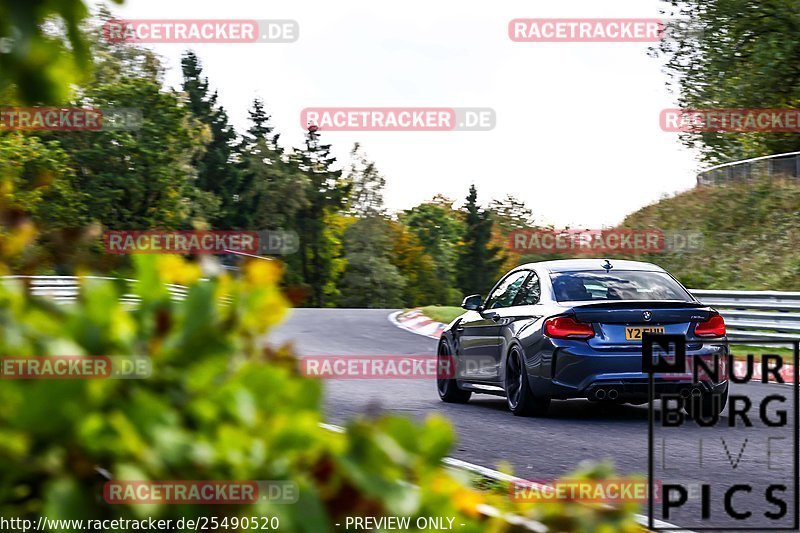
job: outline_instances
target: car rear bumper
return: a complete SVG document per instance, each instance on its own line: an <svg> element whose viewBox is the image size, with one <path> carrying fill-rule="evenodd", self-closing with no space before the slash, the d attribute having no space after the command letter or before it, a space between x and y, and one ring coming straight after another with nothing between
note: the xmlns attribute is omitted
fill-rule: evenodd
<svg viewBox="0 0 800 533"><path fill-rule="evenodd" d="M595 382L583 391L582 397L592 400L601 400L605 399L627 401L644 401L650 398L648 379L642 381L634 380L619 381L609 380L600 380ZM688 398L693 395L712 392L722 393L727 386L727 382L713 383L705 381L701 381L696 384L690 380L686 381L654 381L653 396L656 400L663 395L679 395L684 398Z"/></svg>
<svg viewBox="0 0 800 533"><path fill-rule="evenodd" d="M553 344L552 351L546 359L550 363L541 367L542 372L536 380L552 398L563 398L616 399L634 401L648 400L649 395L649 375L642 371L642 356L641 347L615 350L596 350L579 341L566 341ZM687 369L693 368L695 359L702 358L712 370L716 356L721 362L718 375L705 376L696 384L690 371L670 374L654 374L654 392L657 398L663 394L677 394L688 396L702 392L723 392L727 386L724 363L727 359L727 345L723 342L702 344L698 342L687 345Z"/></svg>

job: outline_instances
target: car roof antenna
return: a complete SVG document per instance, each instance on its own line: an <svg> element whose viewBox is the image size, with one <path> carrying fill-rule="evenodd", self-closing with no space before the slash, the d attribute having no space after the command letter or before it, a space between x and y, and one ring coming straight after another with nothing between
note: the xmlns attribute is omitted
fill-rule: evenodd
<svg viewBox="0 0 800 533"><path fill-rule="evenodd" d="M606 271L608 273L613 267L613 266L607 258L602 266Z"/></svg>

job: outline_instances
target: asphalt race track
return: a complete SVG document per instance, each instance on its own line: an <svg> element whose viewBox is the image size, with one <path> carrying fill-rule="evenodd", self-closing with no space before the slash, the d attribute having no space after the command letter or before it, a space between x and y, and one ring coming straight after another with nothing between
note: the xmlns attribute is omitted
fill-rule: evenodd
<svg viewBox="0 0 800 533"><path fill-rule="evenodd" d="M451 420L459 436L452 457L494 469L502 460L513 465L515 475L528 479L546 481L565 475L582 460L612 460L621 475L646 475L648 451L648 406L606 406L582 400L554 401L546 418L519 418L508 412L504 398L476 394L467 405L445 404L439 400L433 380L354 380L329 380L326 389L326 414L328 423L343 424L350 418L364 413L392 412L421 418L437 412ZM662 428L657 424L654 431L655 478L667 483L697 484L687 503L666 520L683 527L791 527L795 514L793 423L794 405L791 386L759 383L733 386L731 393L749 396L753 405L750 412L754 428L730 427L727 408L717 427L699 428L691 420L683 427ZM387 320L390 310L336 309L296 309L286 322L269 335L271 344L292 341L299 355L378 355L435 354L436 341L398 328ZM770 404L765 411L774 419L779 408L788 411L786 427L768 427L758 418L761 399L770 394L786 395L786 404ZM771 522L763 513L780 511L778 506L768 501L765 492L769 484L786 484L786 491L773 494L787 503L786 517ZM736 492L731 499L735 512L753 512L751 517L737 521L729 517L723 505L725 491L735 484L749 484L753 490ZM710 484L710 519L701 519L700 484ZM656 503L656 518L662 518L660 503Z"/></svg>

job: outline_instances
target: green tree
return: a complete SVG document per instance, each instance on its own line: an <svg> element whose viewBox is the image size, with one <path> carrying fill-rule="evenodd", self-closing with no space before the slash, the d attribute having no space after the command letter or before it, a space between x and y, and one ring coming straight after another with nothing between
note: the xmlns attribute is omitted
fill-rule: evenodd
<svg viewBox="0 0 800 533"><path fill-rule="evenodd" d="M347 177L352 188L350 192L348 203L348 214L361 218L372 216L384 215L385 210L383 200L383 192L386 182L385 178L379 173L374 162L368 160L359 143L355 143L350 154L351 166Z"/></svg>
<svg viewBox="0 0 800 533"><path fill-rule="evenodd" d="M519 252L514 250L511 241L513 232L518 231L530 230L536 227L535 217L531 209L521 200L512 195L508 194L501 200L493 199L487 209L491 215L493 223L492 234L490 245L504 250L502 264L499 271L505 272L525 262Z"/></svg>
<svg viewBox="0 0 800 533"><path fill-rule="evenodd" d="M243 141L245 144L254 142L259 140L263 140L268 143L269 148L280 154L283 153L278 143L280 134L274 132L274 128L271 123L271 118L262 99L255 98L248 114L251 125L243 136Z"/></svg>
<svg viewBox="0 0 800 533"><path fill-rule="evenodd" d="M365 307L388 308L400 307L403 302L403 290L406 282L390 258L391 245L389 232L384 214L383 195L385 179L380 173L373 162L370 162L357 142L351 152L351 165L346 180L351 188L349 203L349 211L357 220L346 229L343 236L343 246L346 265L340 284L341 299L340 304L349 307Z"/></svg>
<svg viewBox="0 0 800 533"><path fill-rule="evenodd" d="M263 101L256 98L249 112L250 126L244 134L237 149L242 180L240 185L238 213L236 219L236 226L253 230L275 230L299 232L298 219L300 211L309 207L308 194L311 179L300 169L299 158L290 156L279 144L279 134L275 132ZM284 282L288 287L299 288L304 294L309 288L302 278L303 260L301 254L292 254L282 257L287 266Z"/></svg>
<svg viewBox="0 0 800 533"><path fill-rule="evenodd" d="M56 141L44 141L37 137L16 132L0 136L0 195L0 214L4 215L3 223L17 228L46 227L46 233L39 234L36 240L28 244L12 264L15 272L29 274L54 273L71 273L76 266L76 261L82 258L79 251L85 249L90 232L83 231L90 219L88 207L91 199L75 187L75 176L69 156ZM5 233L0 226L0 234Z"/></svg>
<svg viewBox="0 0 800 533"><path fill-rule="evenodd" d="M493 199L490 203L487 211L491 216L495 227L506 234L516 230L531 229L535 224L535 218L532 210L526 206L525 202L508 193L502 200Z"/></svg>
<svg viewBox="0 0 800 533"><path fill-rule="evenodd" d="M340 305L346 307L383 308L396 308L403 306L403 293L406 281L390 260L388 252L391 248L390 237L386 225L386 220L379 216L371 216L357 220L344 231L343 245L346 265L340 284Z"/></svg>
<svg viewBox="0 0 800 533"><path fill-rule="evenodd" d="M493 223L490 211L481 209L477 203L477 191L475 186L471 184L464 209L466 228L458 256L457 276L459 287L464 294L487 294L497 280L502 259L499 248L491 245Z"/></svg>
<svg viewBox="0 0 800 533"><path fill-rule="evenodd" d="M193 162L197 170L197 185L201 190L213 193L219 200L219 210L211 216L212 227L220 229L231 229L235 227L241 208L239 201L241 197L241 178L240 167L236 164L236 155L235 144L237 140L236 132L229 123L227 112L218 103L218 95L215 90L212 94L207 77L203 77L200 61L194 52L188 50L182 58L183 90L187 97L189 111L206 126L209 140L204 152L198 155Z"/></svg>
<svg viewBox="0 0 800 533"><path fill-rule="evenodd" d="M668 85L678 90L680 107L690 109L737 108L796 108L800 102L800 41L796 37L800 29L800 4L797 0L761 2L750 0L665 0L665 16L677 19L669 33L671 38L662 40L660 45L652 50L653 55L666 58L666 72L669 76ZM800 150L800 133L726 133L704 132L681 134L681 140L687 147L699 149L703 160L710 164L764 155Z"/></svg>
<svg viewBox="0 0 800 533"><path fill-rule="evenodd" d="M243 136L238 148L242 180L241 180L237 226L256 230L271 229L296 230L296 219L299 211L308 206L307 191L309 184L309 179L300 169L295 160L290 159L278 143L279 134L275 133L264 104L260 99L255 99L249 113L251 125Z"/></svg>
<svg viewBox="0 0 800 533"><path fill-rule="evenodd" d="M30 214L37 226L55 229L79 226L89 222L88 202L90 200L85 193L76 190L69 156L57 141L44 141L38 137L15 132L7 135L0 135L0 174L10 179L8 190L3 196L5 205Z"/></svg>
<svg viewBox="0 0 800 533"><path fill-rule="evenodd" d="M428 256L432 258L436 266L435 273L438 290L430 294L431 303L446 305L453 305L461 302L461 291L457 288L456 273L456 267L458 259L458 247L464 234L465 229L459 213L452 209L452 201L438 195L430 201L421 204L405 211L400 216L400 221L407 226L410 231L414 233Z"/></svg>
<svg viewBox="0 0 800 533"><path fill-rule="evenodd" d="M203 221L216 206L214 197L196 188L196 174L190 163L202 152L201 126L182 103L178 92L162 89L163 68L157 56L144 47L112 45L106 44L102 38L95 36L92 47L96 68L91 82L80 89L79 96L71 105L81 107L106 108L129 108L141 111L141 122L128 128L104 127L101 131L40 134L44 138L55 139L71 158L71 167L75 169L75 187L89 199L89 211L93 219L108 228L117 229L184 228Z"/></svg>
<svg viewBox="0 0 800 533"><path fill-rule="evenodd" d="M332 298L336 291L336 265L341 245L337 236L327 224L333 216L345 207L350 188L346 180L342 178L342 171L334 169L336 158L331 155L330 145L321 143L317 132L312 127L306 135L305 148L291 157L308 178L308 184L306 188L307 206L298 212L299 258L302 263L303 280L310 287L313 305L320 307L333 303Z"/></svg>
<svg viewBox="0 0 800 533"><path fill-rule="evenodd" d="M207 205L213 206L213 199L195 187L195 174L190 164L193 157L201 148L200 125L182 104L178 93L162 88L163 67L155 54L143 47L107 43L101 36L100 24L112 15L103 11L98 22L88 26L85 39L91 47L92 75L75 92L75 99L65 103L71 107L126 108L140 111L142 120L125 128L106 122L102 131L54 132L19 132L0 135L8 175L26 181L31 186L16 184L14 198L7 194L6 202L23 206L23 210L39 227L36 242L30 247L23 263L14 264L20 270L30 273L72 273L82 265L113 269L122 259L103 254L99 239L103 227L117 229L182 228L204 220Z"/></svg>
<svg viewBox="0 0 800 533"><path fill-rule="evenodd" d="M387 230L390 236L391 251L390 260L400 273L405 281L403 292L404 305L408 307L416 307L436 303L448 303L448 287L442 284L441 280L437 277L437 265L433 258L428 254L416 234L400 222L389 220L387 224Z"/></svg>

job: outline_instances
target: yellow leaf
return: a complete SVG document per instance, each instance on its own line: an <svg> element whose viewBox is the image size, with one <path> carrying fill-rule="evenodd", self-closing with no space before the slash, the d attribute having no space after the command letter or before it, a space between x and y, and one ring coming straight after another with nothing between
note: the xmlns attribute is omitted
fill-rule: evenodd
<svg viewBox="0 0 800 533"><path fill-rule="evenodd" d="M158 270L163 281L167 283L173 283L185 285L189 285L197 281L202 276L202 271L199 265L186 260L179 256L175 255L163 255L158 257Z"/></svg>
<svg viewBox="0 0 800 533"><path fill-rule="evenodd" d="M248 284L258 286L268 286L277 284L281 277L282 273L282 269L279 262L274 260L256 260L246 263L244 269L245 279Z"/></svg>

